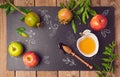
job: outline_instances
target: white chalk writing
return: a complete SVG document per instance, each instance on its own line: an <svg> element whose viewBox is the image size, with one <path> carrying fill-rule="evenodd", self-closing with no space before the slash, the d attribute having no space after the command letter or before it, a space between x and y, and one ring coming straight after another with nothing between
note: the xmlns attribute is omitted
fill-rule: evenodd
<svg viewBox="0 0 120 77"><path fill-rule="evenodd" d="M66 64L70 66L76 66L76 64L74 60L75 59L71 59L68 57L66 57L61 60Z"/></svg>
<svg viewBox="0 0 120 77"><path fill-rule="evenodd" d="M109 14L109 10L107 9L108 10L105 10L101 13L106 16Z"/></svg>
<svg viewBox="0 0 120 77"><path fill-rule="evenodd" d="M48 56L44 56L43 59L43 63L48 64L50 64L50 57Z"/></svg>
<svg viewBox="0 0 120 77"><path fill-rule="evenodd" d="M108 29L105 29L101 31L101 34L105 39L108 33L109 34L112 32Z"/></svg>

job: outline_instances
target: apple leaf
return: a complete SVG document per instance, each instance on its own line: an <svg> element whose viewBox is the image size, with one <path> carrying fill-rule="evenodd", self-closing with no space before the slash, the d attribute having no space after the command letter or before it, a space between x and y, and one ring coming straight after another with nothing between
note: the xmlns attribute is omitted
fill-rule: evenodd
<svg viewBox="0 0 120 77"><path fill-rule="evenodd" d="M75 1L74 0L70 0L70 8L72 9L75 5Z"/></svg>

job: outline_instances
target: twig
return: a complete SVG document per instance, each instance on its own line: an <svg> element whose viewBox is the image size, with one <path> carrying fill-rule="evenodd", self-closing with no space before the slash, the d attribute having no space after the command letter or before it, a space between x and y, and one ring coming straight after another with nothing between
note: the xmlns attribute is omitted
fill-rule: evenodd
<svg viewBox="0 0 120 77"><path fill-rule="evenodd" d="M26 16L26 13L23 12L14 5L8 0L7 1L8 3L18 11L25 16Z"/></svg>

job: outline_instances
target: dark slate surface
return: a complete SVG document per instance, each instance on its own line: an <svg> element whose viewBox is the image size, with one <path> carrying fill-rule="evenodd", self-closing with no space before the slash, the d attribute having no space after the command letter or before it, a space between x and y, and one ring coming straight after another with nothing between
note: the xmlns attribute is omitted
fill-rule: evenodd
<svg viewBox="0 0 120 77"><path fill-rule="evenodd" d="M77 23L77 30L77 34L73 34L73 32L70 24L69 24L66 26L60 25L57 19L57 11L61 8L55 7L28 7L39 14L42 20L42 26L40 29L36 28L32 28L28 27L22 22L19 19L21 15L20 13L16 12L13 14L9 14L7 17L7 47L11 41L18 41L22 43L24 45L25 49L26 50L23 52L29 51L33 51L35 52L41 57L41 61L39 65L34 68L29 68L25 66L24 65L22 61L22 56L16 58L12 57L11 58L9 54L7 54L7 69L10 70L89 70L89 68L75 58L70 55L63 53L58 47L58 43L61 42L62 42L68 45L73 49L75 53L81 57L86 61L92 65L96 64L100 66L101 66L101 58L104 57L101 53L104 51L104 46L105 46L112 42L114 39L115 34L114 33L114 8L112 7L96 7L92 8L95 9L99 14L103 14L107 17L108 21L108 24L106 28L100 32L96 32L92 30L93 34L94 32L98 38L100 45L98 53L94 56L90 58L85 57L79 53L79 52L76 47L76 43L77 39L81 36L78 33L81 32L82 32L86 29L90 29L89 24L89 22L90 20L87 21L87 26L83 25L79 25L79 23ZM26 28L26 32L29 34L29 38L24 38L17 34L15 30L19 27L24 27ZM78 22L77 19L75 22ZM92 70L97 70L95 69L94 69Z"/></svg>

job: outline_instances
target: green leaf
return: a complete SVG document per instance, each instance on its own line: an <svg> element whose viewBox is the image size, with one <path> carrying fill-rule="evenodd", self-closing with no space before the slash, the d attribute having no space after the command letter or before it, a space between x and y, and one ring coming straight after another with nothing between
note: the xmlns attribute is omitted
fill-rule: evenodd
<svg viewBox="0 0 120 77"><path fill-rule="evenodd" d="M28 34L23 31L27 30L23 27L19 27L21 28L17 28L16 31L17 33L23 37L27 38L28 36Z"/></svg>
<svg viewBox="0 0 120 77"><path fill-rule="evenodd" d="M25 17L26 16L21 16L20 19L22 21L24 21Z"/></svg>
<svg viewBox="0 0 120 77"><path fill-rule="evenodd" d="M82 17L82 21L85 25L86 23L86 14L87 13L83 12Z"/></svg>
<svg viewBox="0 0 120 77"><path fill-rule="evenodd" d="M65 4L60 2L60 7L65 8Z"/></svg>
<svg viewBox="0 0 120 77"><path fill-rule="evenodd" d="M89 6L91 4L90 1L91 0L85 0L86 2L85 3Z"/></svg>
<svg viewBox="0 0 120 77"><path fill-rule="evenodd" d="M79 15L83 12L84 8L85 7L82 7L76 11L75 14Z"/></svg>
<svg viewBox="0 0 120 77"><path fill-rule="evenodd" d="M78 0L79 4L79 7L82 7L84 3L84 1L82 0Z"/></svg>
<svg viewBox="0 0 120 77"><path fill-rule="evenodd" d="M80 16L77 16L77 17L80 21L81 23L81 19Z"/></svg>
<svg viewBox="0 0 120 77"><path fill-rule="evenodd" d="M15 8L11 6L10 9L11 12L13 13L15 10Z"/></svg>
<svg viewBox="0 0 120 77"><path fill-rule="evenodd" d="M113 59L115 59L119 56L116 54L112 54L111 57Z"/></svg>
<svg viewBox="0 0 120 77"><path fill-rule="evenodd" d="M70 0L70 8L72 9L75 5L75 0Z"/></svg>
<svg viewBox="0 0 120 77"><path fill-rule="evenodd" d="M66 1L66 8L70 9L69 8L69 5L67 0Z"/></svg>
<svg viewBox="0 0 120 77"><path fill-rule="evenodd" d="M105 66L103 67L107 70L105 71L109 70L110 65L107 63L102 63L102 66Z"/></svg>
<svg viewBox="0 0 120 77"><path fill-rule="evenodd" d="M77 30L76 31L76 26L74 20L72 20L72 28L75 34L76 34Z"/></svg>
<svg viewBox="0 0 120 77"><path fill-rule="evenodd" d="M102 67L101 69L97 64L93 64L95 65L93 66L101 72L102 71Z"/></svg>
<svg viewBox="0 0 120 77"><path fill-rule="evenodd" d="M89 16L86 10L85 12L87 20L88 18L89 20Z"/></svg>
<svg viewBox="0 0 120 77"><path fill-rule="evenodd" d="M6 11L6 15L8 15L10 12L10 7L7 7Z"/></svg>
<svg viewBox="0 0 120 77"><path fill-rule="evenodd" d="M23 31L20 35L23 37L27 38L28 36L28 34L24 32Z"/></svg>
<svg viewBox="0 0 120 77"><path fill-rule="evenodd" d="M112 60L111 59L103 58L101 59L105 62L111 62Z"/></svg>
<svg viewBox="0 0 120 77"><path fill-rule="evenodd" d="M26 9L21 7L18 8L23 12L27 14L30 12L32 11L30 9Z"/></svg>
<svg viewBox="0 0 120 77"><path fill-rule="evenodd" d="M89 14L92 14L90 15L95 16L97 14L96 11L92 10L88 10Z"/></svg>
<svg viewBox="0 0 120 77"><path fill-rule="evenodd" d="M4 4L0 5L1 10L2 9L6 9L10 6L9 3Z"/></svg>
<svg viewBox="0 0 120 77"><path fill-rule="evenodd" d="M106 51L101 54L108 55L110 56L111 54L108 52Z"/></svg>
<svg viewBox="0 0 120 77"><path fill-rule="evenodd" d="M21 32L26 30L26 28L22 27L20 27L15 30L17 31L19 32L20 30Z"/></svg>

